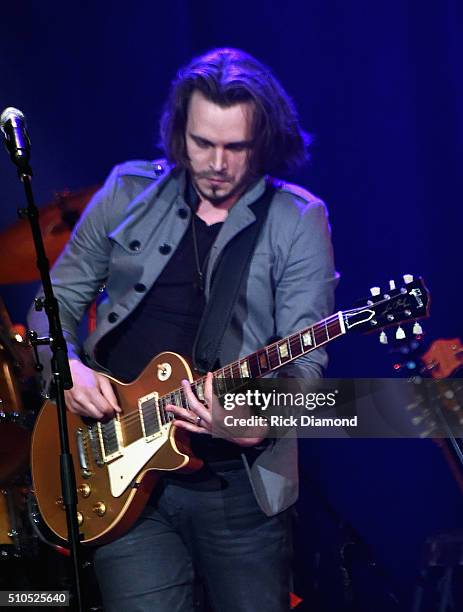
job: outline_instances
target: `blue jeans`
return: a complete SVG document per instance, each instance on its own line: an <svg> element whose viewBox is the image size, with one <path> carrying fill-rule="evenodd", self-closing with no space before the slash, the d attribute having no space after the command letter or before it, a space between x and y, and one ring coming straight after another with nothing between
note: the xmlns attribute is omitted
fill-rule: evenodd
<svg viewBox="0 0 463 612"><path fill-rule="evenodd" d="M198 580L203 583L209 604L215 612L288 612L289 604L291 552L291 509L269 518L258 507L245 469L240 466L236 468L211 472L207 470L189 477L177 476L163 480L141 518L129 532L117 540L98 549L95 554L95 570L102 594L105 612L192 612L197 609L194 602L194 585Z"/></svg>

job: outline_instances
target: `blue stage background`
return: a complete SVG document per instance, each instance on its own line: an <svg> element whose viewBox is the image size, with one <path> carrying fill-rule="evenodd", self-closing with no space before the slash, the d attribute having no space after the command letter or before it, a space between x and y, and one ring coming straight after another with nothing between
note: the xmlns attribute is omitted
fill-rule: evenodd
<svg viewBox="0 0 463 612"><path fill-rule="evenodd" d="M113 165L126 159L157 157L157 124L166 92L177 68L192 56L215 46L239 46L271 66L295 101L304 127L313 137L311 164L294 178L326 201L330 211L337 266L341 276L336 306L347 309L370 288L410 272L424 277L432 293L431 317L425 326L427 344L436 338L461 336L462 295L459 253L463 216L460 200L463 189L463 85L461 65L463 54L463 3L454 0L426 3L396 0L387 2L312 0L277 3L236 0L232 3L204 1L64 3L53 0L45 3L18 1L3 11L0 41L0 107L15 106L26 112L33 146L34 188L37 202L45 204L62 188L74 190L103 181ZM421 547L426 536L463 525L462 497L439 450L429 441L344 441L305 442L302 449L302 499L298 513L309 521L316 499L324 499L338 516L350 522L373 553L402 602L409 602L420 563ZM348 336L332 346L330 376L392 376L392 358L376 338ZM0 156L0 232L16 220L16 207L23 204L22 191L6 153ZM23 322L37 284L0 286L0 292L15 322ZM337 521L327 520L326 535ZM306 524L305 538L314 536ZM0 256L8 259L0 244ZM304 568L303 551L298 558Z"/></svg>

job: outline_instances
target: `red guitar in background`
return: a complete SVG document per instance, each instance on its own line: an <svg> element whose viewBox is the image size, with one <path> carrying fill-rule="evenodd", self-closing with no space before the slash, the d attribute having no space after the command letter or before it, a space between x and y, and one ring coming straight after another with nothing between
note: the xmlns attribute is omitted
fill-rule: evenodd
<svg viewBox="0 0 463 612"><path fill-rule="evenodd" d="M441 338L434 341L423 354L418 339L414 339L412 344L405 342L398 342L392 351L401 353L402 357L392 366L396 372L405 371L411 375L418 373L425 378L431 378L436 381L433 390L433 401L424 400L416 406L417 411L412 411L411 419L422 419L426 438L431 437L443 452L452 473L463 494L463 439L451 432L460 430L463 425L463 383L459 380L463 371L463 345L460 338L445 339Z"/></svg>
<svg viewBox="0 0 463 612"><path fill-rule="evenodd" d="M433 342L428 350L421 358L424 365L421 371L439 381L441 396L441 403L444 413L449 415L461 425L463 424L463 408L460 400L462 396L463 385L457 384L450 385L444 380L452 377L461 375L461 369L463 365L463 346L459 337L450 339L439 339ZM454 438L434 438L435 443L440 447L446 458L452 473L462 493L463 493L463 440Z"/></svg>

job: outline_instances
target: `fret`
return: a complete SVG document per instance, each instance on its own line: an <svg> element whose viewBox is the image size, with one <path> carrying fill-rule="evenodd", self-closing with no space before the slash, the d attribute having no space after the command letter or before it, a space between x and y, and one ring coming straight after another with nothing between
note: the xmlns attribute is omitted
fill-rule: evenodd
<svg viewBox="0 0 463 612"><path fill-rule="evenodd" d="M198 398L201 402L205 402L204 391L204 378L202 378L197 380L194 386L195 386L196 390L196 394Z"/></svg>
<svg viewBox="0 0 463 612"><path fill-rule="evenodd" d="M161 397L163 398L160 398L158 403L159 409L159 413L161 424L164 425L170 420L170 413L167 413L166 408L167 403L165 397Z"/></svg>
<svg viewBox="0 0 463 612"><path fill-rule="evenodd" d="M233 379L240 379L242 378L241 373L239 361L236 361L231 364L232 375Z"/></svg>
<svg viewBox="0 0 463 612"><path fill-rule="evenodd" d="M168 412L166 408L168 404L172 404L171 397L169 393L168 395L164 396L163 400L164 410L168 421L172 421L175 417L172 412Z"/></svg>
<svg viewBox="0 0 463 612"><path fill-rule="evenodd" d="M346 332L346 327L345 323L344 314L341 310L337 313L338 319L339 335L345 334Z"/></svg>
<svg viewBox="0 0 463 612"><path fill-rule="evenodd" d="M184 389L183 390L183 386L178 392L180 397L180 406L186 409L190 409L189 402Z"/></svg>
<svg viewBox="0 0 463 612"><path fill-rule="evenodd" d="M303 349L301 339L301 335L297 333L293 335L289 338L290 350L292 357L295 358L303 354Z"/></svg>
<svg viewBox="0 0 463 612"><path fill-rule="evenodd" d="M312 329L314 330L314 334L315 344L317 346L326 342L329 341L329 337L327 333L327 330L324 324L318 324Z"/></svg>
<svg viewBox="0 0 463 612"><path fill-rule="evenodd" d="M180 390L180 389L173 392L174 402L172 403L178 407L183 407L182 400L181 391L183 391L183 389Z"/></svg>
<svg viewBox="0 0 463 612"><path fill-rule="evenodd" d="M224 385L225 383L226 392L230 391L228 390L233 390L235 386L234 383L233 371L231 366L229 365L228 365L223 368L224 376Z"/></svg>
<svg viewBox="0 0 463 612"><path fill-rule="evenodd" d="M166 415L166 422L169 422L175 419L175 417L172 412L168 411L167 411L166 407L168 403L171 403L166 399L168 398L164 398L163 402L165 417Z"/></svg>
<svg viewBox="0 0 463 612"><path fill-rule="evenodd" d="M252 353L248 358L249 370L252 378L256 378L260 376L261 375L257 353Z"/></svg>
<svg viewBox="0 0 463 612"><path fill-rule="evenodd" d="M315 345L313 333L313 328L309 328L301 334L300 335L303 348L306 351Z"/></svg>
<svg viewBox="0 0 463 612"><path fill-rule="evenodd" d="M234 378L232 365L226 365L224 369L225 376L223 376L227 379L233 380Z"/></svg>
<svg viewBox="0 0 463 612"><path fill-rule="evenodd" d="M259 366L261 373L262 374L263 374L267 373L270 369L269 359L266 348L265 350L261 351L257 354L258 356Z"/></svg>
<svg viewBox="0 0 463 612"><path fill-rule="evenodd" d="M246 359L242 359L244 360L240 360L240 377L243 378L250 378L250 373L248 360Z"/></svg>
<svg viewBox="0 0 463 612"><path fill-rule="evenodd" d="M269 347L268 348L268 352L269 362L272 370L278 368L281 364L278 351L277 346L278 345L274 344Z"/></svg>
<svg viewBox="0 0 463 612"><path fill-rule="evenodd" d="M336 319L338 320L332 322L330 326L331 328L331 335L330 333L331 338L342 335L341 327L339 323L339 319Z"/></svg>
<svg viewBox="0 0 463 612"><path fill-rule="evenodd" d="M332 339L345 333L344 321L343 321L342 317L342 313L338 313L337 319L331 322L330 326L333 330L331 333L330 338Z"/></svg>
<svg viewBox="0 0 463 612"><path fill-rule="evenodd" d="M215 394L219 397L224 395L226 392L226 386L223 374L224 374L223 370L219 370L219 375L214 377L214 390Z"/></svg>
<svg viewBox="0 0 463 612"><path fill-rule="evenodd" d="M283 364L291 360L291 356L289 344L287 340L285 340L278 343L278 351L280 362Z"/></svg>

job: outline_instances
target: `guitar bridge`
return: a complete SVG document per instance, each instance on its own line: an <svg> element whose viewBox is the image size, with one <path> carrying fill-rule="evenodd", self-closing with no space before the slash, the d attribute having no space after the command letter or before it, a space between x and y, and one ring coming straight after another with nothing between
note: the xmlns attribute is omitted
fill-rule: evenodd
<svg viewBox="0 0 463 612"><path fill-rule="evenodd" d="M98 467L104 467L104 462L101 450L101 447L99 439L99 434L96 423L91 424L93 425L88 425L87 428L88 439L90 444L91 453L93 458L95 462Z"/></svg>
<svg viewBox="0 0 463 612"><path fill-rule="evenodd" d="M91 474L90 468L88 462L85 441L84 436L84 432L82 428L78 428L76 431L76 443L78 454L81 473L84 478L89 478Z"/></svg>

